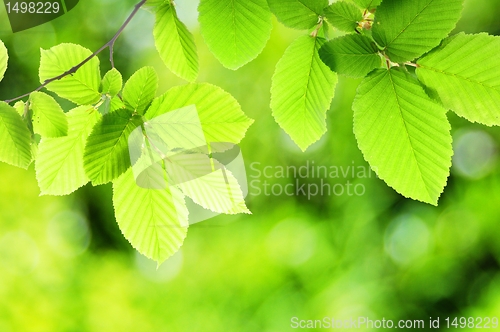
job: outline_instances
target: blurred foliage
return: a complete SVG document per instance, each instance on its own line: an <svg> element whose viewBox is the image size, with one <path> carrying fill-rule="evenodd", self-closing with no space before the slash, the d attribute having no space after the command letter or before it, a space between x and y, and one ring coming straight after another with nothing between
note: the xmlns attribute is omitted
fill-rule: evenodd
<svg viewBox="0 0 500 332"><path fill-rule="evenodd" d="M449 113L453 128L455 154L451 176L437 208L403 198L376 178L343 177L322 179L331 185L362 184L367 191L362 195L318 195L313 197L257 194L251 186L248 201L252 216L221 216L192 226L182 249L159 268L135 252L124 239L114 221L110 186L86 187L68 197L40 197L32 166L28 172L0 164L0 331L288 331L292 317L307 319L368 317L372 319L425 319L432 317L500 317L500 204L500 167L498 161L500 130L469 123ZM199 81L219 85L237 98L246 114L256 120L241 145L247 167L249 182L258 187L266 180L270 186L294 184L296 178L257 177L264 167L317 165L368 167L357 147L352 130L351 104L359 81L341 78L328 118L328 133L305 153L301 152L274 122L269 107L269 88L275 64L298 33L274 22L273 34L265 50L255 61L235 72L223 68L209 52L196 29L196 0L178 0L180 15L196 33L201 70ZM66 15L50 23L12 35L6 20L0 19L0 37L9 49L10 60L5 79L0 84L0 100L22 94L38 86L39 49L65 42L79 43L94 50L106 42L121 24L135 2L130 0L86 0ZM115 52L117 66L127 78L143 65L153 65L161 75L160 92L184 82L167 71L155 50L151 33L153 16L142 10L119 40ZM468 1L457 31L500 33L497 15L500 9L498 0ZM322 185L320 177L298 178L301 183ZM100 56L103 72L110 68L105 53ZM4 8L0 6L0 17L5 17Z"/></svg>

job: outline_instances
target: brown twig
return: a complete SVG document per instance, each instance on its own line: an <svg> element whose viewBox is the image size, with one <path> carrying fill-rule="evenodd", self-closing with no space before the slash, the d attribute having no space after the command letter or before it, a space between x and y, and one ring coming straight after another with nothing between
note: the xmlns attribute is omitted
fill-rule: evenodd
<svg viewBox="0 0 500 332"><path fill-rule="evenodd" d="M14 98L3 101L6 103L10 103L21 99L29 96L32 92L39 91L45 87L50 83L61 79L69 75L76 73L78 69L79 69L89 61L100 53L108 47L110 51L110 60L112 68L115 68L114 64L113 53L114 45L116 41L121 34L132 19L137 13L140 8L145 4L146 0L142 0L136 4L133 11L112 38L104 45L81 62L63 73L55 77L45 80L39 87L34 90L30 92Z"/></svg>

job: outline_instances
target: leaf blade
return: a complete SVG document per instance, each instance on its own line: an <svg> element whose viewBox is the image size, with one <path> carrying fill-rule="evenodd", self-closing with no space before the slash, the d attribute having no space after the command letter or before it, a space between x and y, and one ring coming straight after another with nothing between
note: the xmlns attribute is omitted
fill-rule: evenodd
<svg viewBox="0 0 500 332"><path fill-rule="evenodd" d="M156 20L153 32L155 40L155 45L163 61L168 68L179 77L191 82L197 79L199 67L197 51L193 36L184 24L179 20L174 6L167 4L159 7L156 11Z"/></svg>
<svg viewBox="0 0 500 332"><path fill-rule="evenodd" d="M6 71L8 63L8 53L6 48L3 42L0 39L0 81L2 80Z"/></svg>
<svg viewBox="0 0 500 332"><path fill-rule="evenodd" d="M121 231L134 248L147 257L161 263L176 252L182 244L186 236L188 227L188 214L183 195L175 188L170 187L160 190L140 188L136 183L131 169L130 169L113 182L113 202L116 218Z"/></svg>
<svg viewBox="0 0 500 332"><path fill-rule="evenodd" d="M33 127L34 131L44 137L55 137L66 136L68 131L68 121L65 114L60 105L56 102L54 98L42 92L33 92L30 96L30 108L33 112Z"/></svg>
<svg viewBox="0 0 500 332"><path fill-rule="evenodd" d="M99 61L97 57L93 57L74 73L63 78L49 83L46 88L62 97L80 105L87 105L95 103L100 99L99 89L101 80L99 65ZM58 76L66 72L90 56L93 52L77 44L62 43L47 50L41 50L41 57L39 71L40 82L43 83L47 80Z"/></svg>
<svg viewBox="0 0 500 332"><path fill-rule="evenodd" d="M0 147L0 161L4 162L17 167L27 169L32 160L31 147L31 135L22 118L15 109L4 102L0 101L0 141L2 143Z"/></svg>
<svg viewBox="0 0 500 332"><path fill-rule="evenodd" d="M373 27L373 37L378 44L386 49L386 52L393 62L401 63L407 61L411 61L439 45L440 41L444 38L452 31L460 17L463 6L463 0L416 0L412 1L398 0L384 0L377 10L375 21Z"/></svg>
<svg viewBox="0 0 500 332"><path fill-rule="evenodd" d="M363 21L363 17L361 11L354 5L348 2L340 1L341 2L336 2L324 9L324 14L329 23L334 27L342 31L349 32L354 32L359 22Z"/></svg>
<svg viewBox="0 0 500 332"><path fill-rule="evenodd" d="M104 94L112 96L112 97L117 95L121 90L123 85L123 81L121 73L115 68L113 68L107 72L104 76L102 80L101 85L102 88L101 93Z"/></svg>
<svg viewBox="0 0 500 332"><path fill-rule="evenodd" d="M417 75L423 84L437 93L444 106L470 121L484 124L489 126L494 125L500 125L500 72L498 64L500 63L500 37L484 34L468 35L461 33L445 40L443 44L423 57L418 62Z"/></svg>
<svg viewBox="0 0 500 332"><path fill-rule="evenodd" d="M318 140L326 131L326 113L333 98L337 77L321 60L318 53L319 49L326 41L322 38L313 38L309 36L302 36L292 43L278 63L272 79L271 94L271 109L276 122L285 130L299 147L303 150Z"/></svg>
<svg viewBox="0 0 500 332"><path fill-rule="evenodd" d="M268 4L272 13L274 14L281 23L288 27L298 29L309 29L318 24L318 18L322 13L324 8L328 6L328 0L268 0Z"/></svg>
<svg viewBox="0 0 500 332"><path fill-rule="evenodd" d="M379 6L382 1L383 0L349 0L359 6L362 9L372 9L378 6Z"/></svg>
<svg viewBox="0 0 500 332"><path fill-rule="evenodd" d="M151 67L143 67L134 73L125 84L123 91L123 100L126 107L143 115L147 107L155 97L158 86L158 77L155 70Z"/></svg>
<svg viewBox="0 0 500 332"><path fill-rule="evenodd" d="M266 0L201 0L198 8L201 33L210 50L221 63L227 68L235 70L256 58L261 53L270 37L272 27L271 16Z"/></svg>
<svg viewBox="0 0 500 332"><path fill-rule="evenodd" d="M149 120L172 111L191 105L195 105L206 142L226 142L239 143L244 136L246 131L253 121L244 114L238 102L228 93L220 88L210 84L197 84L193 83L184 86L180 86L172 88L162 95L155 99L144 116ZM188 123L181 124L186 127ZM196 129L197 124L192 124Z"/></svg>
<svg viewBox="0 0 500 332"><path fill-rule="evenodd" d="M104 184L115 179L125 172L131 165L130 156L128 146L128 137L133 130L142 124L142 119L128 110L117 110L103 116L101 120L95 125L87 140L83 159L84 163L85 172L94 185Z"/></svg>
<svg viewBox="0 0 500 332"><path fill-rule="evenodd" d="M353 34L340 37L329 41L322 46L319 52L321 59L331 70L343 75L355 78L363 77L373 70L381 65L381 59L378 54L378 49L368 37L361 35L355 35Z"/></svg>
<svg viewBox="0 0 500 332"><path fill-rule="evenodd" d="M86 141L94 126L100 118L100 114L91 107L87 106L80 106L71 110L67 114L70 129L67 136L54 138L43 138L40 143L37 158L35 163L36 177L41 191L41 195L67 195L73 192L87 183L89 179L86 175L83 162Z"/></svg>
<svg viewBox="0 0 500 332"><path fill-rule="evenodd" d="M218 213L231 214L246 213L250 213L245 204L243 193L241 187L236 178L225 166L215 159L210 157L205 153L178 153L168 157L165 162L166 170L172 185L174 185L182 191L186 196L191 198L196 203L206 209Z"/></svg>
<svg viewBox="0 0 500 332"><path fill-rule="evenodd" d="M409 74L395 69L388 70L378 69L373 72L360 84L353 104L354 114L354 130L358 144L365 158L376 172L387 184L406 197L436 205L438 199L446 184L451 164L452 148L451 144L450 125L446 117L446 111L427 96L418 81Z"/></svg>

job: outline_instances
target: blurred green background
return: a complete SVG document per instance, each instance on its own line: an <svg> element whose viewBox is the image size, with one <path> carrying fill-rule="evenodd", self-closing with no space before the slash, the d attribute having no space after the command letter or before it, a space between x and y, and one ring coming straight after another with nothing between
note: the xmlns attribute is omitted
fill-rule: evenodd
<svg viewBox="0 0 500 332"><path fill-rule="evenodd" d="M450 113L455 154L450 178L437 207L402 198L379 179L348 176L337 178L282 178L257 176L266 167L288 166L367 167L353 136L351 104L359 81L341 78L328 117L328 133L303 154L273 120L269 106L271 79L275 65L288 45L301 33L283 27L275 21L272 36L263 53L254 61L235 72L223 68L209 52L198 31L196 0L177 0L179 15L196 35L201 71L198 81L218 85L235 96L248 116L256 120L241 144L250 183L250 192L246 202L254 215L222 216L191 226L182 249L156 270L156 264L134 251L121 234L114 219L110 185L95 187L87 186L68 197L40 197L32 165L28 172L0 163L0 332L32 331L291 331L291 319L354 318L405 320L421 319L453 317L500 317L500 166L498 160L500 129L471 124ZM13 35L6 20L5 8L0 6L0 36L9 50L10 60L5 79L0 84L0 101L32 90L38 86L39 49L65 42L78 43L94 51L111 38L137 1L125 0L82 0L76 8L58 20ZM143 9L117 42L114 60L125 78L144 65L154 65L160 76L160 93L183 82L167 70L156 53L152 37L153 15ZM456 31L500 33L498 0L467 0L463 16ZM346 185L347 181L365 188L364 195L318 195L313 197L257 194L266 182L275 189L297 180L306 184ZM104 51L100 58L103 73L111 67Z"/></svg>

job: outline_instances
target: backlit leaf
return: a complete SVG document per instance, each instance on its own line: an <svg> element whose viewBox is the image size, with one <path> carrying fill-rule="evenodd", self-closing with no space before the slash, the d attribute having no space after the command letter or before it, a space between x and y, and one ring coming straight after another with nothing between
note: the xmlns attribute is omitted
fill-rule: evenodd
<svg viewBox="0 0 500 332"><path fill-rule="evenodd" d="M207 143L216 142L226 142L239 143L244 136L246 131L253 121L242 112L241 107L235 99L231 95L220 88L209 84L187 84L189 85L175 87L169 90L164 94L154 100L147 112L145 116L148 119L153 119L159 115L191 105L195 105L204 135ZM193 122L192 126L197 129L197 124ZM188 126L184 121L181 126Z"/></svg>
<svg viewBox="0 0 500 332"><path fill-rule="evenodd" d="M413 76L398 69L379 69L372 72L360 85L353 105L354 113L354 131L359 146L365 158L381 179L402 195L435 205L446 184L451 164L452 149L449 123L446 116L446 110L429 98L423 88Z"/></svg>
<svg viewBox="0 0 500 332"><path fill-rule="evenodd" d="M123 100L127 108L128 108L140 114L144 114L144 112L155 96L158 86L158 78L155 70L151 67L143 67L134 73L125 84L123 91Z"/></svg>
<svg viewBox="0 0 500 332"><path fill-rule="evenodd" d="M351 34L331 40L323 45L319 52L322 61L329 66L331 70L340 74L356 78L365 76L374 69L381 66L381 59L378 53L379 51L375 44L367 36Z"/></svg>
<svg viewBox="0 0 500 332"><path fill-rule="evenodd" d="M21 116L17 113L16 109L1 101L0 102L0 161L7 163L11 165L27 169L32 160L30 143L31 141L31 134L25 124Z"/></svg>
<svg viewBox="0 0 500 332"><path fill-rule="evenodd" d="M193 35L188 30L184 24L179 20L174 6L167 4L157 8L156 15L156 22L153 32L155 40L155 44L160 56L168 68L178 76L188 81L194 81L198 74L198 58Z"/></svg>
<svg viewBox="0 0 500 332"><path fill-rule="evenodd" d="M45 87L63 98L67 99L77 104L86 105L96 103L100 98L99 88L101 81L98 57L94 57L80 68L76 72L61 79L50 83ZM91 55L91 51L79 45L64 43L53 47L48 50L41 50L41 59L39 71L40 82L43 83L47 80L54 78L68 71Z"/></svg>
<svg viewBox="0 0 500 332"><path fill-rule="evenodd" d="M5 72L7 68L8 60L8 55L7 50L5 46L1 40L0 41L0 81L3 79Z"/></svg>
<svg viewBox="0 0 500 332"><path fill-rule="evenodd" d="M83 160L86 141L94 126L101 116L94 108L87 106L80 106L67 112L67 116L70 128L67 136L54 138L43 138L40 143L37 157L35 165L37 179L42 195L67 195L86 184L89 180L85 173Z"/></svg>
<svg viewBox="0 0 500 332"><path fill-rule="evenodd" d="M206 43L211 51L215 56L225 67L235 70L254 59L261 53L269 38L272 29L271 14L266 0L201 0L199 7L199 18L201 33Z"/></svg>
<svg viewBox="0 0 500 332"><path fill-rule="evenodd" d="M101 84L102 88L101 92L108 95L113 96L117 95L121 90L122 89L123 81L121 73L115 68L113 68L107 72L103 78Z"/></svg>
<svg viewBox="0 0 500 332"><path fill-rule="evenodd" d="M356 27L358 26L358 22L362 22L363 18L362 14L359 8L352 4L344 1L340 1L334 3L325 9L324 15L330 24L334 27L340 30L348 32L354 32Z"/></svg>
<svg viewBox="0 0 500 332"><path fill-rule="evenodd" d="M33 112L33 125L34 131L44 137L55 137L66 136L68 131L68 121L61 107L53 97L41 92L33 92L30 96L30 108Z"/></svg>
<svg viewBox="0 0 500 332"><path fill-rule="evenodd" d="M319 23L319 16L323 13L323 9L328 6L328 0L268 0L269 7L278 20L286 26L298 29L310 29Z"/></svg>
<svg viewBox="0 0 500 332"><path fill-rule="evenodd" d="M147 257L161 263L176 252L182 244L187 233L188 227L188 211L185 205L184 197L180 191L174 187L166 187L162 189L149 189L138 186L133 175L132 169L130 169L113 182L113 203L115 210L116 219L121 231L134 248ZM151 188L154 188L156 179L151 178Z"/></svg>
<svg viewBox="0 0 500 332"><path fill-rule="evenodd" d="M384 0L377 10L373 27L373 36L376 42L381 46L385 48L387 54L393 62L400 62L410 61L427 52L439 45L440 41L444 38L452 31L461 15L463 0Z"/></svg>
<svg viewBox="0 0 500 332"><path fill-rule="evenodd" d="M319 49L327 41L321 37L315 38L306 35L299 38L290 45L276 66L275 72L272 79L271 94L271 107L273 115L278 124L285 130L299 147L304 150L319 139L326 131L326 112L329 108L334 95L335 86L337 82L337 75L330 70L321 60L318 53Z"/></svg>
<svg viewBox="0 0 500 332"><path fill-rule="evenodd" d="M142 124L140 116L132 114L131 110L117 110L103 116L101 120L95 125L92 132L87 140L84 156L84 164L85 172L94 185L104 184L115 179L126 171L131 165L131 163L128 146L128 139L129 135L134 129Z"/></svg>
<svg viewBox="0 0 500 332"><path fill-rule="evenodd" d="M500 125L500 37L484 34L468 35L461 33L446 40L442 45L420 59L418 63L417 74L421 82L437 94L445 107L452 110L459 115L473 122L477 122L488 125Z"/></svg>

